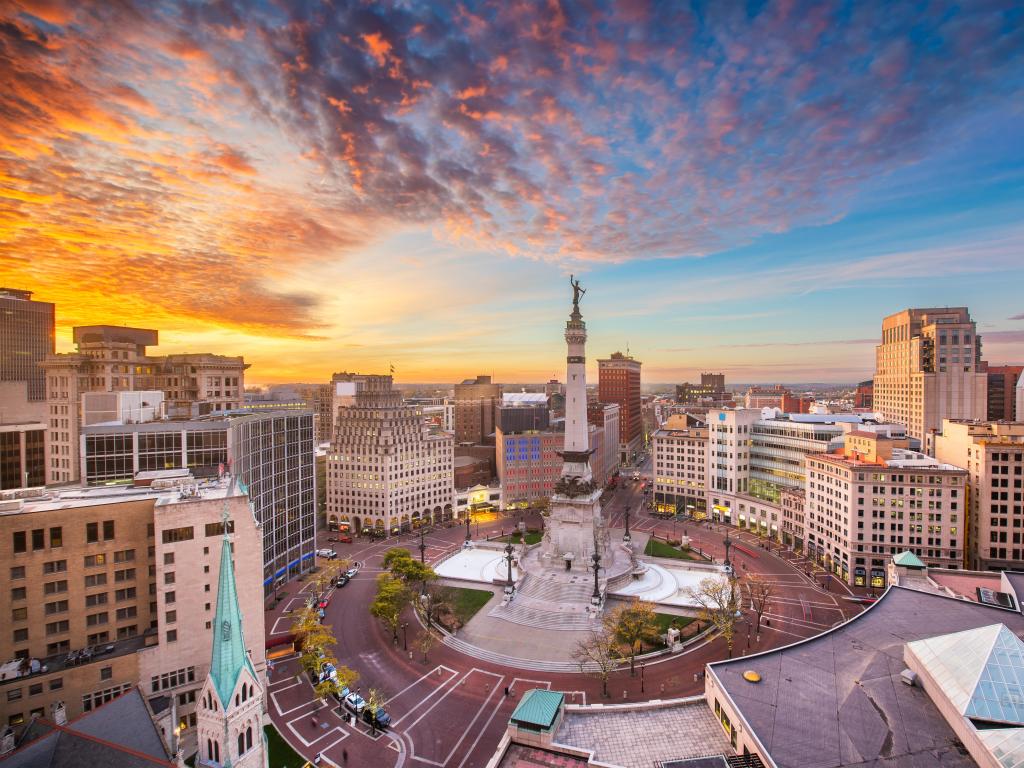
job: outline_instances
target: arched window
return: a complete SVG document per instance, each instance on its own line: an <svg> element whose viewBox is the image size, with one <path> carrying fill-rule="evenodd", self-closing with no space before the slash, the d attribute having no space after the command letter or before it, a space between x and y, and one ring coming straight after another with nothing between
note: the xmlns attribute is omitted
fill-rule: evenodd
<svg viewBox="0 0 1024 768"><path fill-rule="evenodd" d="M245 751L244 740L244 734L241 732L239 732L238 737L238 754L241 755Z"/></svg>
<svg viewBox="0 0 1024 768"><path fill-rule="evenodd" d="M209 760L214 760L214 751L213 744L212 740L208 738L207 741L207 751Z"/></svg>
<svg viewBox="0 0 1024 768"><path fill-rule="evenodd" d="M214 741L214 761L219 763L220 761L219 741Z"/></svg>
<svg viewBox="0 0 1024 768"><path fill-rule="evenodd" d="M249 726L246 731L246 748L247 750L252 748L252 728L253 727Z"/></svg>
<svg viewBox="0 0 1024 768"><path fill-rule="evenodd" d="M235 703L236 707L240 704L239 694L236 693L235 699Z"/></svg>

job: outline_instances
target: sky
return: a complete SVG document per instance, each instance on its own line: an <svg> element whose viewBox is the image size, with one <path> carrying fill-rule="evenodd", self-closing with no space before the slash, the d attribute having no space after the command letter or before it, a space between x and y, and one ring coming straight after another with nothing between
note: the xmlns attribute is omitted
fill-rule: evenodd
<svg viewBox="0 0 1024 768"><path fill-rule="evenodd" d="M969 306L992 363L1024 362L1024 8L1017 2L638 2L496 0L492 2L206 2L0 0L0 285L28 289L57 305L58 351L71 351L71 327L98 322L160 329L159 353L204 351L245 356L248 384L327 380L333 371L394 372L399 381L453 381L485 373L500 381L540 381L564 376L564 323L571 308L570 274L582 280L590 362L626 348L642 362L645 382L693 381L702 370L723 371L731 382L852 382L871 376L883 316L911 306Z"/></svg>

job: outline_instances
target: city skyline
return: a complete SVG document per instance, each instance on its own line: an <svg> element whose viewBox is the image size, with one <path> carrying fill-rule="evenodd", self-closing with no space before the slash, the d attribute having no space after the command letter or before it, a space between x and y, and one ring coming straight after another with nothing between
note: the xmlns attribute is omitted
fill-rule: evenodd
<svg viewBox="0 0 1024 768"><path fill-rule="evenodd" d="M0 65L13 98L3 116L5 176L0 181L0 282L56 303L58 351L71 350L70 327L101 322L160 329L159 355L195 349L246 356L251 384L327 380L336 369L385 374L394 364L398 381L458 381L483 371L502 381L544 381L559 374L566 275L574 271L589 289L584 303L594 359L630 347L650 383L694 380L701 370L723 371L731 382L855 381L871 376L882 317L913 306L968 306L991 364L1019 362L1024 336L1021 179L1024 162L1013 131L1023 81L1020 19L987 2L924 14L903 5L644 8L641 4L581 10L574 5L375 8L342 6L335 14L256 4L242 16L221 5L75 4L18 2L1 12Z"/></svg>

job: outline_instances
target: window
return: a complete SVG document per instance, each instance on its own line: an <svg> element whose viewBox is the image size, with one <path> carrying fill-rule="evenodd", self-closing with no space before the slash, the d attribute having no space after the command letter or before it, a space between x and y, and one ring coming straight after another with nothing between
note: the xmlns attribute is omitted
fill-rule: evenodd
<svg viewBox="0 0 1024 768"><path fill-rule="evenodd" d="M46 634L49 635L64 633L69 631L69 620L62 620L56 622L46 623Z"/></svg>
<svg viewBox="0 0 1024 768"><path fill-rule="evenodd" d="M134 606L127 606L129 607L119 608L116 612L116 620L121 621L137 617L137 608Z"/></svg>
<svg viewBox="0 0 1024 768"><path fill-rule="evenodd" d="M20 700L22 697L22 689L18 688L16 689L12 689L7 692L7 700L8 702Z"/></svg>
<svg viewBox="0 0 1024 768"><path fill-rule="evenodd" d="M87 543L97 543L99 540L99 524L96 522L89 522L86 527L86 537Z"/></svg>
<svg viewBox="0 0 1024 768"><path fill-rule="evenodd" d="M25 566L15 566L10 568L10 577L12 580L25 578Z"/></svg>
<svg viewBox="0 0 1024 768"><path fill-rule="evenodd" d="M24 600L27 596L27 592L25 587L16 587L11 589L11 601L20 600Z"/></svg>
<svg viewBox="0 0 1024 768"><path fill-rule="evenodd" d="M97 574L87 575L85 578L85 587L87 588L105 585L107 582L107 573L99 573Z"/></svg>
<svg viewBox="0 0 1024 768"><path fill-rule="evenodd" d="M50 602L45 604L45 615L52 615L68 611L68 600L60 600L58 601Z"/></svg>
<svg viewBox="0 0 1024 768"><path fill-rule="evenodd" d="M121 602L135 598L137 593L135 587L125 588L116 590L115 597L116 601Z"/></svg>
<svg viewBox="0 0 1024 768"><path fill-rule="evenodd" d="M136 636L138 633L138 629L137 625L126 626L118 627L117 634L118 639L124 639Z"/></svg>
<svg viewBox="0 0 1024 768"><path fill-rule="evenodd" d="M97 645L109 642L109 632L105 631L87 635L87 644L92 645Z"/></svg>
<svg viewBox="0 0 1024 768"><path fill-rule="evenodd" d="M27 545L26 532L22 531L18 531L12 533L13 543L13 551L15 554L19 553L23 553L27 551Z"/></svg>
<svg viewBox="0 0 1024 768"><path fill-rule="evenodd" d="M28 616L26 607L20 607L12 610L12 621L22 621L27 620Z"/></svg>
<svg viewBox="0 0 1024 768"><path fill-rule="evenodd" d="M51 656L61 654L67 654L70 650L70 640L62 640L57 642L52 642L47 644L47 656Z"/></svg>
<svg viewBox="0 0 1024 768"><path fill-rule="evenodd" d="M32 529L32 548L34 552L45 548L45 537L44 539L45 529Z"/></svg>
<svg viewBox="0 0 1024 768"><path fill-rule="evenodd" d="M115 536L114 520L103 521L103 539L106 541L113 540Z"/></svg>
<svg viewBox="0 0 1024 768"><path fill-rule="evenodd" d="M165 617L165 623L172 623L176 622L176 611L171 611L166 612Z"/></svg>
<svg viewBox="0 0 1024 768"><path fill-rule="evenodd" d="M50 527L50 548L57 548L62 547L62 527Z"/></svg>
<svg viewBox="0 0 1024 768"><path fill-rule="evenodd" d="M164 555L164 565L173 565L175 561L173 552L165 552Z"/></svg>
<svg viewBox="0 0 1024 768"><path fill-rule="evenodd" d="M128 549L130 550L116 551L114 554L114 562L117 563L130 562L135 560L135 549Z"/></svg>
<svg viewBox="0 0 1024 768"><path fill-rule="evenodd" d="M164 572L164 582L166 585L175 584L175 572Z"/></svg>
<svg viewBox="0 0 1024 768"><path fill-rule="evenodd" d="M164 544L175 543L175 542L192 540L194 537L194 530L192 526L170 529L162 531L162 540Z"/></svg>
<svg viewBox="0 0 1024 768"><path fill-rule="evenodd" d="M13 630L13 642L17 643L24 642L28 641L29 637L29 633L27 628L21 628Z"/></svg>
<svg viewBox="0 0 1024 768"><path fill-rule="evenodd" d="M108 623L109 617L107 612L102 612L98 613L87 615L87 626L98 626Z"/></svg>
<svg viewBox="0 0 1024 768"><path fill-rule="evenodd" d="M169 604L173 604L176 600L176 595L174 590L165 593L165 603Z"/></svg>
<svg viewBox="0 0 1024 768"><path fill-rule="evenodd" d="M67 560L59 560L57 561L51 561L43 563L43 573L44 575L67 571Z"/></svg>
<svg viewBox="0 0 1024 768"><path fill-rule="evenodd" d="M205 525L205 534L207 537L214 536L222 536L224 533L224 522L218 522L216 523L209 523ZM227 526L228 532L229 534L234 532L234 522L229 519Z"/></svg>
<svg viewBox="0 0 1024 768"><path fill-rule="evenodd" d="M87 608L107 604L108 600L108 593L104 592L85 596L85 605Z"/></svg>
<svg viewBox="0 0 1024 768"><path fill-rule="evenodd" d="M54 678L49 681L48 687L50 691L59 690L63 688L63 682L62 678Z"/></svg>
<svg viewBox="0 0 1024 768"><path fill-rule="evenodd" d="M36 683L29 686L29 696L32 696L40 694L43 692L43 687L42 683Z"/></svg>
<svg viewBox="0 0 1024 768"><path fill-rule="evenodd" d="M177 638L177 629L167 630L166 637L166 642L176 642Z"/></svg>
<svg viewBox="0 0 1024 768"><path fill-rule="evenodd" d="M121 582L135 579L136 572L134 568L128 569L115 571L115 582Z"/></svg>
<svg viewBox="0 0 1024 768"><path fill-rule="evenodd" d="M107 666L100 669L100 680L107 680L112 678L112 666Z"/></svg>
<svg viewBox="0 0 1024 768"><path fill-rule="evenodd" d="M89 568L94 567L98 567L106 565L106 561L104 553L84 556L84 567Z"/></svg>
<svg viewBox="0 0 1024 768"><path fill-rule="evenodd" d="M66 592L67 590L67 580L60 580L58 581L44 583L44 594L48 595Z"/></svg>

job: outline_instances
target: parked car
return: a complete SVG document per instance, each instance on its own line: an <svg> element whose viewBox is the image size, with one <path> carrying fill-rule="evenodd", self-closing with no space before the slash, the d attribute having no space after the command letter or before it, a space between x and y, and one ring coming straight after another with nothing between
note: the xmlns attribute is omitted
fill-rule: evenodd
<svg viewBox="0 0 1024 768"><path fill-rule="evenodd" d="M325 549L318 549L316 552L316 556L327 559L336 559L338 555L333 549Z"/></svg>
<svg viewBox="0 0 1024 768"><path fill-rule="evenodd" d="M346 574L341 574L337 579L335 586L338 588L344 587L348 583L350 579Z"/></svg>
<svg viewBox="0 0 1024 768"><path fill-rule="evenodd" d="M319 609L325 609L330 605L330 600L328 597L324 597L319 601L318 606Z"/></svg>
<svg viewBox="0 0 1024 768"><path fill-rule="evenodd" d="M343 703L345 707L357 715L361 715L366 706L366 702L358 692L345 692L349 689L345 689L342 693L343 697Z"/></svg>
<svg viewBox="0 0 1024 768"><path fill-rule="evenodd" d="M352 567L347 570L343 575L347 577L350 580L356 576L358 572L358 568Z"/></svg>
<svg viewBox="0 0 1024 768"><path fill-rule="evenodd" d="M347 534L340 534L336 540L341 543L353 543L353 539L351 535Z"/></svg>
<svg viewBox="0 0 1024 768"><path fill-rule="evenodd" d="M378 707L375 714L371 710L369 707L365 707L362 712L362 719L368 724L374 725L378 730L386 730L389 726L391 722L391 716L385 711L383 707Z"/></svg>

